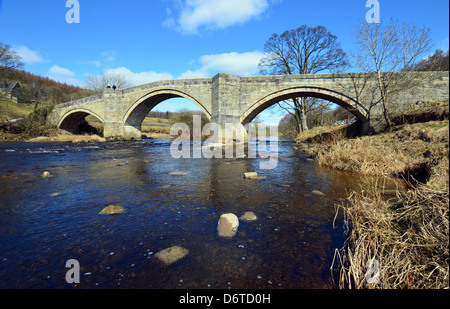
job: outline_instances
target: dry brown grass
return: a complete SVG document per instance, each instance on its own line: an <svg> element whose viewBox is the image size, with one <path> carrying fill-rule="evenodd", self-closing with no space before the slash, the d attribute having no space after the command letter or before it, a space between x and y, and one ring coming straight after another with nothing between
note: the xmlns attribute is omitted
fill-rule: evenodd
<svg viewBox="0 0 450 309"><path fill-rule="evenodd" d="M376 136L353 140L345 140L337 138L332 142L325 145L319 145L316 151L319 163L339 169L374 175L372 183L362 185L360 192L352 191L346 201L337 206L338 211L343 211L346 224L352 232L341 250L336 250L332 269L339 269L339 286L343 288L391 288L440 289L449 287L449 160L448 121L404 126L396 131ZM409 174L415 167L419 167L427 173L426 183L417 184L409 191L397 190L396 198L387 200L378 189L386 177ZM379 280L370 284L370 263L373 259L377 260Z"/></svg>
<svg viewBox="0 0 450 309"><path fill-rule="evenodd" d="M327 143L316 145L316 156L318 164L322 166L326 166L338 170L354 172L366 175L372 175L383 176L392 175L403 171L413 164L412 160L399 151L385 145L373 145L369 138L361 138L350 140L342 138L339 134L335 134L334 138Z"/></svg>
<svg viewBox="0 0 450 309"><path fill-rule="evenodd" d="M346 202L337 207L344 211L346 223L351 227L351 234L342 250L336 250L333 266L339 269L339 286L343 288L393 288L397 289L412 288L427 288L436 289L449 288L449 197L448 182L441 179L435 182L447 182L446 186L439 189L424 185L408 192L398 193L396 201L387 201L383 199L376 183L361 192L352 192ZM373 259L378 262L379 276L379 281L371 284L366 278L370 271L367 262Z"/></svg>
<svg viewBox="0 0 450 309"><path fill-rule="evenodd" d="M354 172L366 175L382 176L399 175L413 169L423 163L429 163L437 158L448 157L448 149L449 131L448 121L437 121L424 124L408 125L399 127L395 131L368 137L364 137L353 139L345 139L342 133L338 131L333 132L325 142L314 144L314 154L319 165L329 167L338 170ZM434 161L430 166L436 165Z"/></svg>

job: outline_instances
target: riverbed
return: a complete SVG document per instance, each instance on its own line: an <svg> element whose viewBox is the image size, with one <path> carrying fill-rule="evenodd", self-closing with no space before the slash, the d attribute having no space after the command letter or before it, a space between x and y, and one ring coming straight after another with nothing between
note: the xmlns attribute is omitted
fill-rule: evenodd
<svg viewBox="0 0 450 309"><path fill-rule="evenodd" d="M170 154L171 139L147 139L142 141L78 144L52 143L0 143L0 288L71 288L226 289L261 288L268 289L335 288L330 269L335 249L342 248L345 233L341 215L336 216L335 204L342 202L350 189L358 190L361 183L360 176L319 167L291 142L283 140L278 147L278 163L276 169L260 170L261 158L207 159L174 159ZM258 219L250 222L241 221L236 235L232 239L218 237L217 224L222 213L235 213L238 217L248 211L254 212ZM172 246L180 246L190 251L185 257L169 266L155 258L155 253ZM73 258L80 264L80 283L66 283L66 262ZM110 204L124 207L127 212L114 215L100 215L101 210ZM242 173L256 171L260 177L256 179L245 179ZM312 191L320 191L324 195L316 195ZM42 177L46 170L50 177Z"/></svg>

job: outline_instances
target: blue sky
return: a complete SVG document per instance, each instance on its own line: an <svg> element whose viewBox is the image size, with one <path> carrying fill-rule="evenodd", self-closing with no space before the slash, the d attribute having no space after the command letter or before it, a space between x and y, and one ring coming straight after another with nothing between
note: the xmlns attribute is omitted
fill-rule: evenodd
<svg viewBox="0 0 450 309"><path fill-rule="evenodd" d="M249 76L260 74L257 65L263 54L264 43L272 34L299 27L304 24L311 26L322 25L338 37L343 49L348 53L354 48L352 30L367 13L366 0L317 0L313 1L295 0L80 0L80 23L66 23L66 0L0 0L0 42L11 45L22 56L25 63L25 70L71 84L83 86L87 74L102 74L108 71L122 73L134 85L165 79L211 77L220 72ZM420 26L426 25L431 28L434 48L447 50L449 45L449 0L379 0L382 20L393 18ZM186 106L180 101L167 101L157 107L162 110L174 110ZM280 118L279 113L272 118Z"/></svg>

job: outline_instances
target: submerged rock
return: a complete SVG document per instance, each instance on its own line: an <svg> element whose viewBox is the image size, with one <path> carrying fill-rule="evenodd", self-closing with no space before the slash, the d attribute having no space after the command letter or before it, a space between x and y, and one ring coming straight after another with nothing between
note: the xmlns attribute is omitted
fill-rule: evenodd
<svg viewBox="0 0 450 309"><path fill-rule="evenodd" d="M257 216L252 212L250 211L246 212L239 218L239 219L243 221L253 221L257 220Z"/></svg>
<svg viewBox="0 0 450 309"><path fill-rule="evenodd" d="M313 190L311 193L318 196L325 196L325 194L320 191L316 190Z"/></svg>
<svg viewBox="0 0 450 309"><path fill-rule="evenodd" d="M167 248L156 253L155 256L157 258L161 261L166 265L169 265L176 262L184 257L189 254L189 250L179 246L173 246L168 248Z"/></svg>
<svg viewBox="0 0 450 309"><path fill-rule="evenodd" d="M126 209L120 206L111 205L109 206L104 208L99 214L105 214L109 215L118 214L126 212Z"/></svg>
<svg viewBox="0 0 450 309"><path fill-rule="evenodd" d="M218 222L217 230L220 237L231 238L235 236L237 232L239 225L239 221L238 217L234 214L230 213L222 214Z"/></svg>
<svg viewBox="0 0 450 309"><path fill-rule="evenodd" d="M52 177L52 174L50 172L46 171L45 170L41 176L44 178Z"/></svg>
<svg viewBox="0 0 450 309"><path fill-rule="evenodd" d="M255 172L247 172L243 174L243 177L246 178L257 178L258 176L259 175Z"/></svg>
<svg viewBox="0 0 450 309"><path fill-rule="evenodd" d="M188 175L188 172L170 172L169 175L182 176Z"/></svg>

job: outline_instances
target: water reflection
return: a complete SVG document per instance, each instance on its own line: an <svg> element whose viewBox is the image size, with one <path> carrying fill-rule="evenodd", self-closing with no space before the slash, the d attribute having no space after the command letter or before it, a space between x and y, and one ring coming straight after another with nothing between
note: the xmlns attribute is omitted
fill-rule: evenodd
<svg viewBox="0 0 450 309"><path fill-rule="evenodd" d="M112 143L93 145L52 144L48 145L0 144L0 287L37 288L72 288L65 281L65 261L77 258L81 267L81 282L78 286L84 288L297 288L331 287L329 266L335 249L342 247L343 233L340 223L334 230L332 222L335 214L333 204L346 196L346 191L357 187L359 179L354 175L321 169L295 151L288 142L279 147L280 160L275 170L259 170L260 159L174 159L169 155L170 140L146 140L135 143ZM246 211L253 211L259 218L254 222L241 222L237 235L231 239L218 238L216 231L217 221L222 213L231 212L239 216ZM189 249L189 256L167 267L153 257L155 253L175 244ZM112 204L126 207L126 213L113 216L98 215L103 208ZM242 173L255 170L265 179L243 179ZM53 176L46 179L40 176L47 169ZM311 194L314 189L325 193L324 197ZM186 173L179 175L169 175L173 171Z"/></svg>

